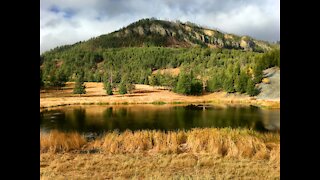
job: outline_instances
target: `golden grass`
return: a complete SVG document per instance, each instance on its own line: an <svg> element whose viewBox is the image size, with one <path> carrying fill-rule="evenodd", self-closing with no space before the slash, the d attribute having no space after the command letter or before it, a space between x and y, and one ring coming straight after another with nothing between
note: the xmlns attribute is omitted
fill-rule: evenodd
<svg viewBox="0 0 320 180"><path fill-rule="evenodd" d="M49 133L44 133L40 132L40 152L48 152L46 151L55 152L59 152L68 151L72 150L79 149L86 143L86 140L82 136L77 133L62 133L56 130L54 130Z"/></svg>
<svg viewBox="0 0 320 180"><path fill-rule="evenodd" d="M71 153L57 154L44 153L40 155L40 179L127 179L212 179L280 179L280 165L276 163L270 162L263 160L241 159L223 158L216 157L206 154L192 154L188 153L178 154L156 154L152 155L139 153L135 154L117 154L113 155L101 154L82 154L80 155Z"/></svg>
<svg viewBox="0 0 320 180"><path fill-rule="evenodd" d="M114 154L137 153L151 153L176 154L188 152L193 153L207 153L219 157L253 158L260 159L270 159L271 154L273 153L273 158L277 158L275 154L280 142L280 137L278 133L260 133L250 130L229 129L229 128L218 129L214 128L207 128L203 129L194 129L187 131L171 131L165 132L153 130L131 131L128 130L122 133L112 132L107 133L101 138L99 138L92 142L86 142L83 136L76 133L64 133L56 131L52 131L46 134L42 133L40 135L40 152L66 152L74 150L84 150L97 149L105 153Z"/></svg>
<svg viewBox="0 0 320 180"><path fill-rule="evenodd" d="M244 179L279 179L280 173L280 135L277 133L261 133L250 130L225 128L221 129L211 128L195 129L185 131L171 131L165 132L153 130L131 131L126 131L121 133L109 132L94 141L88 142L81 135L74 133L65 133L54 131L46 134L40 132L40 173L41 179L146 179L233 179L237 178Z"/></svg>

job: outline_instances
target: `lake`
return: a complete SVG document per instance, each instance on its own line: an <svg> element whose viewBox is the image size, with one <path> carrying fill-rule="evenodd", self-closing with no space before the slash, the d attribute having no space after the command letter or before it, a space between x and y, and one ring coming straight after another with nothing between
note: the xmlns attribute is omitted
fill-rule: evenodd
<svg viewBox="0 0 320 180"><path fill-rule="evenodd" d="M280 130L280 109L263 109L253 106L225 105L214 105L210 104L194 105L159 105L146 104L142 105L124 105L102 106L91 105L85 106L67 106L45 110L40 112L40 131L49 131L54 129L67 132L70 131L76 131L82 133L94 132L95 133L102 133L106 131L113 131L137 130L153 129L162 130L174 130L183 129L187 130L193 128L215 127L220 128L224 127L253 129L257 131L275 131Z"/></svg>

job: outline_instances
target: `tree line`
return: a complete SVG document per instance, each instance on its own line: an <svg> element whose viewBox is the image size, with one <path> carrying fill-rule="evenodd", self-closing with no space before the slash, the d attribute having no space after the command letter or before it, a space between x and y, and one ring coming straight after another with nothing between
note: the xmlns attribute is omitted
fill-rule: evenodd
<svg viewBox="0 0 320 180"><path fill-rule="evenodd" d="M70 48L64 51L50 51L43 54L40 58L42 62L40 69L40 87L62 87L68 81L77 81L80 71L82 77L81 81L86 82L104 82L105 88L110 90L106 94L116 87L124 94L133 89L133 84L147 84L155 86L165 86L169 87L175 92L183 94L192 95L200 94L204 92L212 92L221 91L246 93L253 96L257 94L259 90L255 88L255 84L260 83L263 76L262 71L267 68L275 66L280 67L280 49L275 49L266 53L248 52L240 50L217 49L201 48L175 48L153 47L134 47L130 48L118 48L87 50L76 48ZM152 73L154 70L179 67L181 71L179 76L173 76L169 74Z"/></svg>

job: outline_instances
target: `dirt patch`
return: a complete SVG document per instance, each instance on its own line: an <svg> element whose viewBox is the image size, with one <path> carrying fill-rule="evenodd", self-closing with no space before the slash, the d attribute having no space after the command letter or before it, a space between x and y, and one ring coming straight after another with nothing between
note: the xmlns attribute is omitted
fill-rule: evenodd
<svg viewBox="0 0 320 180"><path fill-rule="evenodd" d="M169 74L174 76L178 76L180 72L180 68L168 68L166 69L161 69L153 71L152 74L158 74L156 73L160 72L160 74Z"/></svg>

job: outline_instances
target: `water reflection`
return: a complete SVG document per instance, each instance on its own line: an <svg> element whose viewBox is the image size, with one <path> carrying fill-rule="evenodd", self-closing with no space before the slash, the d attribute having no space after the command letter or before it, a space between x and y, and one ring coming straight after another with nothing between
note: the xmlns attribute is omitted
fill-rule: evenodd
<svg viewBox="0 0 320 180"><path fill-rule="evenodd" d="M258 131L271 131L280 129L280 110L265 110L252 106L232 106L224 107L204 105L172 106L140 105L128 105L124 106L98 106L76 107L67 107L49 111L40 112L40 129L56 129L64 131L95 132L102 132L116 129L122 131L128 129L132 130L151 129L167 130L188 129L199 127L216 127L220 128L224 127L241 128L247 128L254 129Z"/></svg>

